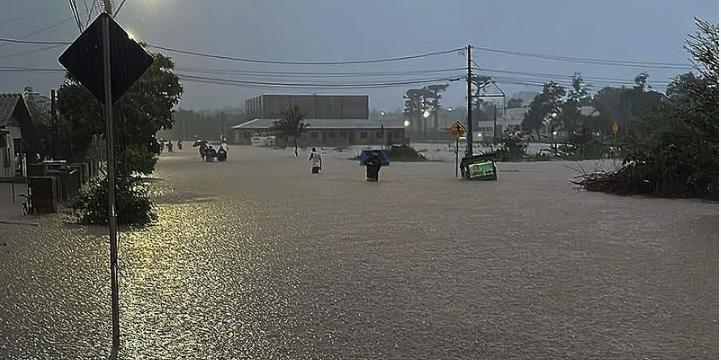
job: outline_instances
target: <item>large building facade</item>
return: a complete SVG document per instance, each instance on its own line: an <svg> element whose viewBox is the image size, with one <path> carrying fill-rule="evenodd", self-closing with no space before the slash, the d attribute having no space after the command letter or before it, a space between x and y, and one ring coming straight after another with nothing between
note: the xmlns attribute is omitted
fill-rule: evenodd
<svg viewBox="0 0 721 360"><path fill-rule="evenodd" d="M368 95L262 95L245 101L245 112L247 121L233 127L229 142L236 144L247 145L253 144L253 138L272 135L272 128L275 122L280 119L283 111L296 106L304 116L304 123L306 127L298 140L301 145L317 146L380 145L390 143L405 143L405 127L400 119L369 119Z"/></svg>
<svg viewBox="0 0 721 360"><path fill-rule="evenodd" d="M307 119L369 119L369 104L367 95L313 95L262 95L246 100L245 105L245 114L247 120L261 119L275 119L280 118L281 112L290 108L297 106Z"/></svg>

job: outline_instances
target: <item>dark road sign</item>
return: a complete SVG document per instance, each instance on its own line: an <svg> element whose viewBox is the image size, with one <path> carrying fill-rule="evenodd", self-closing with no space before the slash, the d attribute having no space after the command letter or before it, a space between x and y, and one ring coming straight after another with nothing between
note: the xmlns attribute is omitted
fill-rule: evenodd
<svg viewBox="0 0 721 360"><path fill-rule="evenodd" d="M110 34L111 78L112 98L114 104L125 92L145 71L153 62L152 58L143 47L130 38L120 25L116 22L107 13L102 13L65 51L59 58L59 62L83 85L99 100L103 103L105 102L104 81L104 71L102 33L102 17L108 17Z"/></svg>

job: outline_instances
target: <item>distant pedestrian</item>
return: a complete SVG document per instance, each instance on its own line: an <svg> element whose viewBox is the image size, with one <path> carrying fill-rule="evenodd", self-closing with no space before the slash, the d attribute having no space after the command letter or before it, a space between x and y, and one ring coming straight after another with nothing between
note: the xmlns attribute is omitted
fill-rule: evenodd
<svg viewBox="0 0 721 360"><path fill-rule="evenodd" d="M372 152L369 158L365 162L367 174L367 181L377 182L379 177L379 173L382 163L379 155L377 150Z"/></svg>
<svg viewBox="0 0 721 360"><path fill-rule="evenodd" d="M316 148L314 146L310 155L309 161L311 162L312 166L312 174L317 174L320 172L322 165L322 159L321 154L317 152Z"/></svg>
<svg viewBox="0 0 721 360"><path fill-rule="evenodd" d="M172 141L169 140L167 143L168 152L173 152L173 145Z"/></svg>

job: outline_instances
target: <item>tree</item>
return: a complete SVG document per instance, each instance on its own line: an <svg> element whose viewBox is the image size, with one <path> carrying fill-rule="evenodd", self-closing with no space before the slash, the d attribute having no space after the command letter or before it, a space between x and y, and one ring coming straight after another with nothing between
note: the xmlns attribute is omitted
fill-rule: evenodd
<svg viewBox="0 0 721 360"><path fill-rule="evenodd" d="M523 103L523 99L519 98L511 98L507 103L507 108L518 108L522 107Z"/></svg>
<svg viewBox="0 0 721 360"><path fill-rule="evenodd" d="M299 106L297 106L281 111L281 119L274 121L274 123L270 130L278 136L286 140L287 141L292 139L295 150L295 156L298 157L298 149L297 140L303 130L309 125L303 122L305 116L300 111Z"/></svg>
<svg viewBox="0 0 721 360"><path fill-rule="evenodd" d="M631 135L626 139L625 156L625 166L611 173L584 176L577 183L591 191L605 191L623 194L648 193L665 196L677 196L718 198L718 170L719 152L718 135L719 127L718 26L696 18L697 31L687 39L685 46L698 73L688 73L677 76L667 88L667 98L633 122ZM628 92L647 94L654 92L644 92L640 85Z"/></svg>
<svg viewBox="0 0 721 360"><path fill-rule="evenodd" d="M429 85L424 87L427 91L428 98L427 109L433 111L434 121L434 128L438 128L438 111L442 105L440 105L441 93L443 92L448 88L449 84L437 84L435 85Z"/></svg>
<svg viewBox="0 0 721 360"><path fill-rule="evenodd" d="M174 121L174 108L180 99L183 90L177 75L173 73L174 63L170 58L158 53L152 53L154 62L114 105L115 129L115 143L118 149L119 171L129 175L138 170L132 162L123 161L127 149L131 147L136 151L145 150L148 156L152 156L152 146L155 141L154 135L161 129L172 129ZM68 73L67 80L58 91L58 109L62 117L62 124L65 136L69 138L71 144L70 155L84 154L87 150L93 135L104 134L104 122L101 103Z"/></svg>
<svg viewBox="0 0 721 360"><path fill-rule="evenodd" d="M421 123L423 114L429 106L430 100L433 96L433 93L426 87L419 89L409 89L404 95L404 113L413 120L414 126L416 130L421 130Z"/></svg>
<svg viewBox="0 0 721 360"><path fill-rule="evenodd" d="M649 74L645 71L640 73L634 78L635 88L639 88L643 91L649 90L648 89L648 82Z"/></svg>
<svg viewBox="0 0 721 360"><path fill-rule="evenodd" d="M560 101L566 92L564 88L556 83L551 81L544 84L542 92L534 97L529 106L529 110L526 114L522 123L522 128L528 131L535 131L537 135L540 139L539 131L547 120L551 113L557 113L559 109ZM555 122L553 125L557 125Z"/></svg>
<svg viewBox="0 0 721 360"><path fill-rule="evenodd" d="M580 111L580 106L589 101L589 93L588 88L580 74L581 73L574 73L571 77L571 86L564 101L562 103L560 107L560 122L567 131L571 132L577 129L583 122L584 117Z"/></svg>
<svg viewBox="0 0 721 360"><path fill-rule="evenodd" d="M160 54L153 52L153 63L112 107L116 121L114 132L116 148L116 189L118 194L116 206L119 224L142 224L152 221L155 217L149 197L144 185L135 174L140 173L147 174L153 171L157 158L153 147L158 145L154 137L160 129L171 129L174 121L173 113L182 93L182 87L177 76L173 72L174 64L171 59ZM83 159L94 135L104 134L103 108L98 100L68 73L66 82L58 89L58 109L61 115L61 123L62 137L71 144L68 158ZM107 217L107 178L103 179L94 179L88 189L84 190L80 200L73 205L81 222L103 224Z"/></svg>
<svg viewBox="0 0 721 360"><path fill-rule="evenodd" d="M472 103L473 109L477 111L481 109L483 101L481 96L486 86L493 83L493 79L489 76L485 75L472 75L471 79L472 93Z"/></svg>

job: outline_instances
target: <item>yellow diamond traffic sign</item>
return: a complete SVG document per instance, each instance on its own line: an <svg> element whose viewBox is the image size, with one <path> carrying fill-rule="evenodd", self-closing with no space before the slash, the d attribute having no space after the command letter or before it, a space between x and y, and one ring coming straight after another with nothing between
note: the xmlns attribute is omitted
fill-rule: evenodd
<svg viewBox="0 0 721 360"><path fill-rule="evenodd" d="M462 136L466 133L467 129L466 128L460 121L456 121L451 125L449 129L450 133L456 137L457 138Z"/></svg>

